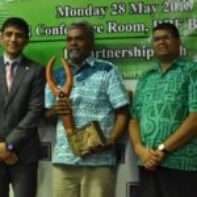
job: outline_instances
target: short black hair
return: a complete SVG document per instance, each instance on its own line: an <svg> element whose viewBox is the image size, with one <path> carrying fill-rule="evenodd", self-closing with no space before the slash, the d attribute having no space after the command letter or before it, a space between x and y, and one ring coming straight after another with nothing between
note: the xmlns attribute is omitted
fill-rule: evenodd
<svg viewBox="0 0 197 197"><path fill-rule="evenodd" d="M81 21L77 22L74 22L69 25L67 29L67 31L73 28L81 28L86 30L87 37L91 39L93 42L94 40L94 29L92 25L91 25L86 21Z"/></svg>
<svg viewBox="0 0 197 197"><path fill-rule="evenodd" d="M5 29L10 26L14 26L22 30L27 38L29 38L29 27L27 23L24 19L17 17L10 17L6 19L2 25L1 30L1 32L4 32Z"/></svg>
<svg viewBox="0 0 197 197"><path fill-rule="evenodd" d="M171 33L171 35L178 39L180 38L180 36L179 32L177 28L174 24L170 23L163 23L159 24L155 27L153 29L153 33L157 30L165 30Z"/></svg>

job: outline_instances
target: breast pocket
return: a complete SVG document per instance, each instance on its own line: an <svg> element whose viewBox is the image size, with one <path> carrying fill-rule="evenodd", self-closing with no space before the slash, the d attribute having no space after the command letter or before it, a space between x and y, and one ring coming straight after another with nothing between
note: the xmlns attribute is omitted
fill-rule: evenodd
<svg viewBox="0 0 197 197"><path fill-rule="evenodd" d="M73 106L79 106L85 108L94 108L97 104L100 101L104 99L104 96L105 88L103 83L102 80L100 80L93 78L93 76L85 80L80 81L76 81L76 82L72 90L71 98Z"/></svg>

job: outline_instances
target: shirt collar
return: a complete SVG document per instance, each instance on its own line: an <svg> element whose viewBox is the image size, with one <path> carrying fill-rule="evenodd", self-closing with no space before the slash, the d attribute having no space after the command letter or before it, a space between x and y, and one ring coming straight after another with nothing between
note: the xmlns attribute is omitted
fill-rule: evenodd
<svg viewBox="0 0 197 197"><path fill-rule="evenodd" d="M84 66L88 64L90 66L94 66L95 62L95 58L91 55L92 56L87 57L84 61L80 67L79 71L83 66ZM70 61L70 65L73 67L74 67L71 62Z"/></svg>
<svg viewBox="0 0 197 197"><path fill-rule="evenodd" d="M86 64L87 62L90 66L94 66L95 64L95 58L93 56L89 56L85 61Z"/></svg>
<svg viewBox="0 0 197 197"><path fill-rule="evenodd" d="M180 56L176 58L175 58L168 69L167 69L165 73L167 72L173 68L180 65L180 64L183 60L185 58ZM157 71L161 72L161 66L159 61L158 59L156 64L152 69L153 71Z"/></svg>
<svg viewBox="0 0 197 197"><path fill-rule="evenodd" d="M15 62L15 66L18 66L16 65L20 64L22 57L23 56L19 56L16 58L11 60L4 52L4 65L7 65L8 62Z"/></svg>

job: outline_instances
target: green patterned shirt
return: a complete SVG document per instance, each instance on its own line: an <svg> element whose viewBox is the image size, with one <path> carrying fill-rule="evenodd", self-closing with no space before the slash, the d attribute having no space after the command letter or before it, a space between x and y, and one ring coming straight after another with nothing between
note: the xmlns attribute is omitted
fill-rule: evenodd
<svg viewBox="0 0 197 197"><path fill-rule="evenodd" d="M141 77L138 83L132 109L132 113L133 117L137 118L140 123L142 143L147 147L157 148L159 144L163 142L179 128L190 112L197 112L197 64L185 58L178 57L166 72L162 72L159 63L157 66L146 73ZM181 170L190 170L192 171L197 170L197 138L194 138L193 140L169 154L161 164L164 167Z"/></svg>

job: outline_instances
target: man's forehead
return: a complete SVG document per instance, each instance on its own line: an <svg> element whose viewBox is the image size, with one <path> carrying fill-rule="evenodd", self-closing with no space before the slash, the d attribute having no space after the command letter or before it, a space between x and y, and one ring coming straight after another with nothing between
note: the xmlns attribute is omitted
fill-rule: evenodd
<svg viewBox="0 0 197 197"><path fill-rule="evenodd" d="M19 32L23 33L23 30L17 26L12 25L5 27L6 28L2 31L5 32Z"/></svg>
<svg viewBox="0 0 197 197"><path fill-rule="evenodd" d="M165 29L166 30L162 29L161 30L157 30L153 33L153 37L163 35L171 35L171 32L170 31Z"/></svg>
<svg viewBox="0 0 197 197"><path fill-rule="evenodd" d="M82 28L81 28L75 27L77 28L69 28L67 33L67 37L75 36L79 36L86 37L87 36L87 32L86 29Z"/></svg>

